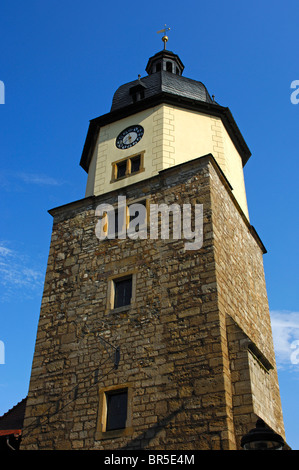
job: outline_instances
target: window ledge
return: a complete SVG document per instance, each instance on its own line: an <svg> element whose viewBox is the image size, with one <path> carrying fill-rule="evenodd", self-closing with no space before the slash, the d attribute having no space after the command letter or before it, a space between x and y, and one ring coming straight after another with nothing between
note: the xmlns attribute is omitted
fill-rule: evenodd
<svg viewBox="0 0 299 470"><path fill-rule="evenodd" d="M123 306L115 308L109 310L110 313L119 313L130 310L132 306L131 304L129 305Z"/></svg>
<svg viewBox="0 0 299 470"><path fill-rule="evenodd" d="M125 179L132 176L137 175L145 171L145 168L143 168L139 170L138 171L127 174L118 178L111 179L110 182L111 183L115 183L117 182Z"/></svg>
<svg viewBox="0 0 299 470"><path fill-rule="evenodd" d="M131 427L127 427L129 428L115 430L111 431L101 432L102 431L97 431L95 435L95 439L97 440L108 439L113 439L115 438L129 436L133 434L133 428Z"/></svg>

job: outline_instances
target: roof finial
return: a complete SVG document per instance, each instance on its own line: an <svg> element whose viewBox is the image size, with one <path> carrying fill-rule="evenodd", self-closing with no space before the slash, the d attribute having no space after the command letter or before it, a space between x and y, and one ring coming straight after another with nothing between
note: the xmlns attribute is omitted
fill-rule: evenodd
<svg viewBox="0 0 299 470"><path fill-rule="evenodd" d="M164 29L160 30L156 33L159 33L157 34L164 33L163 38L162 36L162 40L164 43L164 50L166 50L166 44L168 40L168 35L167 37L166 32L170 30L170 28L167 28L165 23L164 27L165 25Z"/></svg>

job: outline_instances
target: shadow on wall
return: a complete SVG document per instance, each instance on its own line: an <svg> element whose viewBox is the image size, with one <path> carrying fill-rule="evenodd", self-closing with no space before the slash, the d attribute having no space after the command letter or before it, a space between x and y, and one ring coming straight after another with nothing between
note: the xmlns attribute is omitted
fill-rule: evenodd
<svg viewBox="0 0 299 470"><path fill-rule="evenodd" d="M160 421L150 427L144 432L139 435L134 439L132 440L126 445L119 450L130 450L138 448L142 449L146 448L151 440L157 436L160 431L162 431L165 426L179 413L184 409L183 405L176 410L175 410ZM141 446L136 446L138 442Z"/></svg>

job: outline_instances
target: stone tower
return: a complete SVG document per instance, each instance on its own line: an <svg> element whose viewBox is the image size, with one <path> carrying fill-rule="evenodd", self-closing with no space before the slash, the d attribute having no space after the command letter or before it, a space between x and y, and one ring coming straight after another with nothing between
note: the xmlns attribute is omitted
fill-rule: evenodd
<svg viewBox="0 0 299 470"><path fill-rule="evenodd" d="M202 83L182 76L184 67L178 55L164 49L149 59L144 77L123 85L115 92L110 112L91 120L80 163L88 175L85 198L48 211L53 217L53 229L28 397L21 449L149 449L164 450L239 449L241 437L261 418L274 430L285 437L263 266L264 246L249 220L243 173L243 168L251 154L229 109L216 103ZM194 240L179 235L175 229L185 227L183 207L190 207L189 233L194 234ZM152 206L161 209L157 222L158 236L152 237ZM202 220L200 244L195 238L198 221ZM162 236L162 227L170 225L169 236ZM127 236L132 225L137 236ZM201 208L202 219L198 218L197 208ZM100 223L102 238L96 230Z"/></svg>

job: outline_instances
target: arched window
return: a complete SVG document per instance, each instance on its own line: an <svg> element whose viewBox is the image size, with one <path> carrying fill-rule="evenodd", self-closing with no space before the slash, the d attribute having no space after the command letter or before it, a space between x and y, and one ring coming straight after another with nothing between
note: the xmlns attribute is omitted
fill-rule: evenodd
<svg viewBox="0 0 299 470"><path fill-rule="evenodd" d="M162 71L161 70L161 62L158 62L156 65L156 72Z"/></svg>
<svg viewBox="0 0 299 470"><path fill-rule="evenodd" d="M166 71L168 72L172 72L172 62L167 62L166 65Z"/></svg>

